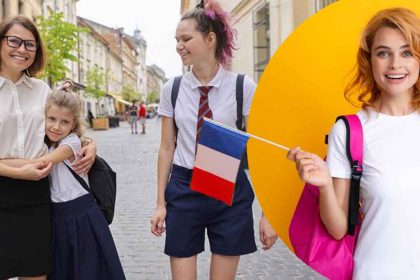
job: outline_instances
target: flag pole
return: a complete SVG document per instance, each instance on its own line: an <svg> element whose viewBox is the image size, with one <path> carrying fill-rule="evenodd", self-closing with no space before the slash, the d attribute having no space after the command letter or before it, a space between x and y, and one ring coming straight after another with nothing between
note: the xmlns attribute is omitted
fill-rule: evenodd
<svg viewBox="0 0 420 280"><path fill-rule="evenodd" d="M221 123L208 118L204 117L204 120L234 132L237 133L256 139L274 146L282 149L288 151L291 149L287 147L276 143L271 141L252 134L233 128Z"/></svg>

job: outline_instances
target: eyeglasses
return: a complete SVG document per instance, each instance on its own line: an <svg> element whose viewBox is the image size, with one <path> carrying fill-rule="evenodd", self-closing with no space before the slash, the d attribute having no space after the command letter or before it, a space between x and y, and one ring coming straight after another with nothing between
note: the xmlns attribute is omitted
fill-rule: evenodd
<svg viewBox="0 0 420 280"><path fill-rule="evenodd" d="M39 42L32 40L24 40L16 36L2 36L4 37L2 38L7 40L7 45L12 48L19 48L22 44L23 43L25 47L25 49L29 51L34 52L36 51L39 45Z"/></svg>

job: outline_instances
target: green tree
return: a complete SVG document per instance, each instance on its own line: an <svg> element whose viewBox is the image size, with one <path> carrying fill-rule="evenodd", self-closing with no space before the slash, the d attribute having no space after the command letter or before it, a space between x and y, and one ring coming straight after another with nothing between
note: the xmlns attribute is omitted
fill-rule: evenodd
<svg viewBox="0 0 420 280"><path fill-rule="evenodd" d="M139 99L139 93L131 86L123 86L122 93L123 99L131 102L136 101Z"/></svg>
<svg viewBox="0 0 420 280"><path fill-rule="evenodd" d="M147 96L147 98L146 99L148 104L155 103L156 103L159 97L157 93L155 92L150 92Z"/></svg>
<svg viewBox="0 0 420 280"><path fill-rule="evenodd" d="M79 60L75 54L77 49L78 36L80 32L85 32L86 29L78 27L75 25L63 20L63 13L51 13L48 18L42 17L38 17L38 21L37 24L46 47L48 58L47 64L44 71L43 78L47 78L50 85L52 85L66 77L68 69L66 65L66 60L73 61Z"/></svg>
<svg viewBox="0 0 420 280"><path fill-rule="evenodd" d="M104 96L105 94L105 75L103 71L96 66L94 67L89 69L86 74L86 81L85 79L86 88L85 93L96 99L97 99Z"/></svg>

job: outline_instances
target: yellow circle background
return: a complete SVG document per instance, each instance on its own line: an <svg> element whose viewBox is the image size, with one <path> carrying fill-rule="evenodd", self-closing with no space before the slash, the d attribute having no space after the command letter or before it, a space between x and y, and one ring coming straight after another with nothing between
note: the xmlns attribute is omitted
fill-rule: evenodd
<svg viewBox="0 0 420 280"><path fill-rule="evenodd" d="M393 7L406 7L420 14L420 0L340 0L315 14L296 29L278 49L270 61L259 82L252 106L249 122L249 132L256 135L289 147L299 146L303 149L323 156L326 152L325 138L338 115L355 113L359 110L348 103L343 96L343 89L349 79L356 61L356 55L362 30L372 16L381 9ZM289 224L304 184L299 180L294 164L286 159L286 152L278 148L251 138L248 144L250 172L256 194L265 214L282 240L292 250L288 234Z"/></svg>

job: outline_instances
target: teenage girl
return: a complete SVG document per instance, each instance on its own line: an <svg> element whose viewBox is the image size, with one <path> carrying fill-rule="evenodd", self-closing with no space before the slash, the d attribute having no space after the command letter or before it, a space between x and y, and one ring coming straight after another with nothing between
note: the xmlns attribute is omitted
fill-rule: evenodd
<svg viewBox="0 0 420 280"><path fill-rule="evenodd" d="M364 136L364 153L360 197L362 204L363 219L354 257L355 262L354 279L418 279L420 274L420 243L417 239L420 235L420 221L418 217L420 210L420 114L419 110L420 100L419 64L420 54L420 19L415 13L402 7L379 11L365 27L357 57L357 70L354 78L345 91L346 98L355 93L363 108L358 114L362 124ZM316 155L295 148L289 152L288 157L296 162L296 166L301 179L320 188L320 211L322 220L330 234L336 239L340 239L346 234L351 171L346 154L346 130L343 122L339 121L333 127L329 137L328 154L326 163Z"/></svg>
<svg viewBox="0 0 420 280"><path fill-rule="evenodd" d="M120 280L125 278L112 236L106 221L101 211L91 195L84 189L70 171L67 166L71 167L81 149L82 124L81 113L81 103L77 94L67 90L55 90L48 98L45 112L46 116L45 132L49 150L48 154L34 161L53 162L51 174L52 228L53 269L49 279L70 280L76 279L81 280L101 279ZM11 160L8 164L28 164L27 160ZM87 175L81 177L88 183Z"/></svg>
<svg viewBox="0 0 420 280"><path fill-rule="evenodd" d="M228 14L214 1L202 1L196 8L186 13L181 19L176 30L177 50L184 65L193 67L182 78L174 112L171 103L172 78L163 88L158 112L162 117L162 130L158 161L157 209L151 221L151 232L159 237L166 230L165 253L170 256L171 269L173 279L197 279L197 255L204 250L205 230L209 239L212 254L210 268L210 279L234 279L241 254L248 254L256 251L253 227L252 205L254 198L253 190L243 169L239 170L234 196L233 205L230 207L219 201L196 192L189 189L196 148L199 104L204 90L208 91L208 106L212 113L212 118L234 128L237 117L235 92L237 74L225 70L224 66L232 57L234 33ZM278 237L263 215L260 224L260 236L266 250L270 248ZM248 118L250 106L256 85L249 77L245 77L243 90L244 94L243 115L246 123ZM175 131L175 123L177 128L177 138ZM165 221L166 229L163 225Z"/></svg>

